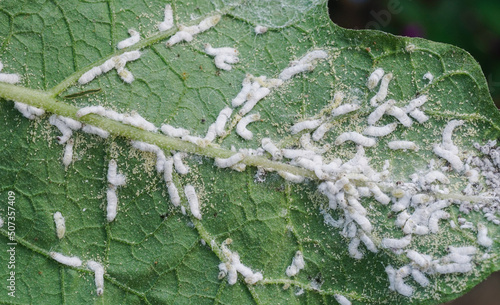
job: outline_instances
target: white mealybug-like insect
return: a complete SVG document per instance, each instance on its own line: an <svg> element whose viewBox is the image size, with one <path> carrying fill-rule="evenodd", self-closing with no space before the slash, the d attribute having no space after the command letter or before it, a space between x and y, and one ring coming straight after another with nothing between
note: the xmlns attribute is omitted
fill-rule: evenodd
<svg viewBox="0 0 500 305"><path fill-rule="evenodd" d="M268 30L268 28L264 26L258 25L254 28L254 32L257 34L263 34L267 32Z"/></svg>
<svg viewBox="0 0 500 305"><path fill-rule="evenodd" d="M363 215L357 212L357 211L350 207L348 207L349 215L359 226L362 230L368 233L370 233L372 230L372 226L369 220Z"/></svg>
<svg viewBox="0 0 500 305"><path fill-rule="evenodd" d="M56 233L58 238L61 239L64 237L66 228L65 224L65 220L61 213L60 212L56 212L53 216L56 228Z"/></svg>
<svg viewBox="0 0 500 305"><path fill-rule="evenodd" d="M250 123L260 120L260 115L261 114L257 113L255 114L249 115L242 118L238 123L236 127L236 131L238 135L247 140L251 140L253 136L252 132L245 127Z"/></svg>
<svg viewBox="0 0 500 305"><path fill-rule="evenodd" d="M391 99L377 107L367 118L367 122L369 125L373 125L381 119L382 117L387 111L390 108L395 104L395 100Z"/></svg>
<svg viewBox="0 0 500 305"><path fill-rule="evenodd" d="M449 162L452 167L453 167L455 171L460 172L464 169L464 165L460 158L454 153L452 151L444 149L441 145L437 144L433 146L433 150L435 154Z"/></svg>
<svg viewBox="0 0 500 305"><path fill-rule="evenodd" d="M291 149L282 149L281 152L284 157L290 159L294 159L300 157L311 159L313 159L316 154L315 152L311 150Z"/></svg>
<svg viewBox="0 0 500 305"><path fill-rule="evenodd" d="M420 96L410 101L403 109L404 112L408 113L412 111L426 103L428 99L427 95L420 95Z"/></svg>
<svg viewBox="0 0 500 305"><path fill-rule="evenodd" d="M336 138L335 143L336 145L340 145L346 141L351 141L359 145L370 147L374 146L376 144L376 140L375 139L366 137L356 132L345 132L340 135Z"/></svg>
<svg viewBox="0 0 500 305"><path fill-rule="evenodd" d="M216 123L214 123L210 125L204 138L203 139L205 143L204 144L205 146L214 141L217 135L216 130Z"/></svg>
<svg viewBox="0 0 500 305"><path fill-rule="evenodd" d="M405 48L406 51L411 53L412 52L416 50L416 46L414 44L410 43L408 43Z"/></svg>
<svg viewBox="0 0 500 305"><path fill-rule="evenodd" d="M203 32L211 28L217 24L220 20L221 19L221 15L215 15L206 18L199 23L198 27L200 32Z"/></svg>
<svg viewBox="0 0 500 305"><path fill-rule="evenodd" d="M86 133L93 134L97 135L103 138L105 138L109 137L109 132L106 131L97 127L90 125L84 125L81 130Z"/></svg>
<svg viewBox="0 0 500 305"><path fill-rule="evenodd" d="M25 104L17 102L14 102L14 108L16 108L25 117L31 120L35 119L37 116L41 116L46 112L42 109L38 108Z"/></svg>
<svg viewBox="0 0 500 305"><path fill-rule="evenodd" d="M119 186L124 185L126 181L126 177L122 174L118 174L117 171L117 162L113 159L112 158L109 162L107 175L107 179L109 183L115 186Z"/></svg>
<svg viewBox="0 0 500 305"><path fill-rule="evenodd" d="M419 150L417 145L414 142L410 141L390 141L392 142L388 142L388 147L393 150L406 150L410 149L411 150L417 151Z"/></svg>
<svg viewBox="0 0 500 305"><path fill-rule="evenodd" d="M448 219L450 216L451 215L447 212L440 210L438 210L431 214L430 218L429 219L429 229L431 232L432 233L436 234L439 230L439 228L438 223L440 219Z"/></svg>
<svg viewBox="0 0 500 305"><path fill-rule="evenodd" d="M430 184L436 181L436 180L440 182L445 184L449 184L450 182L450 181L446 176L445 174L439 171L432 171L430 172L424 176L425 182Z"/></svg>
<svg viewBox="0 0 500 305"><path fill-rule="evenodd" d="M403 279L408 276L411 272L411 268L407 265L406 265L397 270L395 274L394 283L394 287L397 292L405 296L410 297L413 293L413 288L405 283Z"/></svg>
<svg viewBox="0 0 500 305"><path fill-rule="evenodd" d="M58 142L59 144L63 144L71 138L72 134L72 129L70 128L54 114L49 117L49 123L52 125L57 127L62 134L62 135L57 137Z"/></svg>
<svg viewBox="0 0 500 305"><path fill-rule="evenodd" d="M117 212L118 199L116 193L116 186L115 188L114 186L107 189L107 217L107 222L111 222L116 218Z"/></svg>
<svg viewBox="0 0 500 305"><path fill-rule="evenodd" d="M173 160L176 171L180 174L183 175L187 174L189 171L189 167L183 164L185 163L182 162L182 158L185 157L185 153L180 152L173 154Z"/></svg>
<svg viewBox="0 0 500 305"><path fill-rule="evenodd" d="M315 141L320 141L324 136L330 129L333 125L332 123L328 122L321 124L314 132L312 135L312 139Z"/></svg>
<svg viewBox="0 0 500 305"><path fill-rule="evenodd" d="M463 125L465 121L461 120L451 120L446 126L443 131L442 136L443 141L442 146L443 148L452 152L455 154L459 153L458 152L458 148L453 144L452 137L453 130L457 127Z"/></svg>
<svg viewBox="0 0 500 305"><path fill-rule="evenodd" d="M407 253L407 257L423 269L428 269L431 265L432 261L432 257L428 255L421 254L414 250L408 250Z"/></svg>
<svg viewBox="0 0 500 305"><path fill-rule="evenodd" d="M456 253L462 255L472 255L476 254L477 250L477 248L473 246L458 247L450 246L449 245L448 250L452 253Z"/></svg>
<svg viewBox="0 0 500 305"><path fill-rule="evenodd" d="M20 77L18 74L14 74L0 73L0 82L14 84L18 83L20 81Z"/></svg>
<svg viewBox="0 0 500 305"><path fill-rule="evenodd" d="M131 111L133 112L129 115L125 115L123 119L123 123L125 124L134 126L144 130L151 131L157 131L158 129L154 124L148 121L135 111Z"/></svg>
<svg viewBox="0 0 500 305"><path fill-rule="evenodd" d="M303 182L305 178L302 176L292 174L288 172L282 171L278 171L278 174L283 178L286 180L296 183L301 183Z"/></svg>
<svg viewBox="0 0 500 305"><path fill-rule="evenodd" d="M205 46L205 51L208 55L215 56L214 61L217 68L229 71L233 67L229 64L239 63L239 58L237 57L238 53L237 49L227 47L223 48L213 48L208 42Z"/></svg>
<svg viewBox="0 0 500 305"><path fill-rule="evenodd" d="M223 55L236 56L238 55L238 51L236 49L229 47L213 48L210 44L206 43L204 46L204 49L207 54L213 56Z"/></svg>
<svg viewBox="0 0 500 305"><path fill-rule="evenodd" d="M218 278L220 280L227 276L228 270L226 263L220 263L218 266L220 273L219 271Z"/></svg>
<svg viewBox="0 0 500 305"><path fill-rule="evenodd" d="M252 88L251 75L247 74L242 83L242 89L232 101L232 107L237 107L244 103L247 99L247 97L250 92Z"/></svg>
<svg viewBox="0 0 500 305"><path fill-rule="evenodd" d="M360 239L365 245L368 250L374 253L378 253L378 250L376 246L370 237L363 232L360 235Z"/></svg>
<svg viewBox="0 0 500 305"><path fill-rule="evenodd" d="M344 296L339 294L335 294L334 297L339 304L342 305L351 305L351 302Z"/></svg>
<svg viewBox="0 0 500 305"><path fill-rule="evenodd" d="M401 249L407 247L411 242L411 235L406 235L406 236L400 239L387 238L383 238L381 243L382 247L386 248L397 249Z"/></svg>
<svg viewBox="0 0 500 305"><path fill-rule="evenodd" d="M228 119L231 115L232 113L232 109L228 107L226 107L222 110L221 110L216 120L215 125L215 130L216 134L220 136L225 134L224 129Z"/></svg>
<svg viewBox="0 0 500 305"><path fill-rule="evenodd" d="M101 116L105 116L106 112L106 110L103 106L97 105L99 106L89 106L81 108L77 111L76 116L78 118L90 114L97 114Z"/></svg>
<svg viewBox="0 0 500 305"><path fill-rule="evenodd" d="M279 78L284 81L288 80L294 76L295 75L302 72L308 71L312 71L315 67L311 64L298 64L293 66L286 68L280 73Z"/></svg>
<svg viewBox="0 0 500 305"><path fill-rule="evenodd" d="M349 113L357 110L360 109L360 106L356 104L345 104L333 109L331 113L332 117L335 117Z"/></svg>
<svg viewBox="0 0 500 305"><path fill-rule="evenodd" d="M158 27L158 28L160 32L168 30L173 27L174 23L173 12L172 8L170 4L168 4L165 6L164 13L164 21L159 24Z"/></svg>
<svg viewBox="0 0 500 305"><path fill-rule="evenodd" d="M379 202L385 205L387 205L391 200L385 193L380 190L376 183L370 182L366 184L368 186L370 191L374 196L375 199Z"/></svg>
<svg viewBox="0 0 500 305"><path fill-rule="evenodd" d="M437 264L433 265L436 272L441 274L458 273L466 273L471 271L472 269L472 264L470 263L461 264L457 263L453 263L449 264L444 264L446 265Z"/></svg>
<svg viewBox="0 0 500 305"><path fill-rule="evenodd" d="M62 161L64 166L66 167L70 165L72 161L73 157L73 151L74 143L73 139L69 139L66 144L65 147Z"/></svg>
<svg viewBox="0 0 500 305"><path fill-rule="evenodd" d="M66 126L73 130L76 130L81 129L82 125L80 122L70 118L61 116L57 116L57 118L66 124Z"/></svg>
<svg viewBox="0 0 500 305"><path fill-rule="evenodd" d="M96 293L99 296L103 294L104 286L104 270L103 266L99 263L92 260L91 260L87 262L87 266L90 270L94 272L95 277Z"/></svg>
<svg viewBox="0 0 500 305"><path fill-rule="evenodd" d="M171 201L173 205L177 207L178 206L180 205L181 201L177 188L173 182L167 182L167 188L169 195ZM186 212L182 213L185 214L185 213Z"/></svg>
<svg viewBox="0 0 500 305"><path fill-rule="evenodd" d="M0 217L0 228L3 227L4 222L3 218Z"/></svg>
<svg viewBox="0 0 500 305"><path fill-rule="evenodd" d="M317 60L320 59L324 59L328 57L328 53L323 50L314 50L312 51L307 53L297 62L300 64L308 63L312 63Z"/></svg>
<svg viewBox="0 0 500 305"><path fill-rule="evenodd" d="M263 87L259 87L258 89L254 90L251 91L248 96L248 100L243 107L239 110L238 115L243 116L252 110L257 103L271 92L269 88Z"/></svg>
<svg viewBox="0 0 500 305"><path fill-rule="evenodd" d="M263 149L271 154L273 158L273 160L280 160L282 157L281 150L276 147L273 143L270 138L263 138L261 142L262 146Z"/></svg>
<svg viewBox="0 0 500 305"><path fill-rule="evenodd" d="M388 276L389 284L389 289L391 290L395 290L394 283L395 281L396 271L391 265L387 265L389 266L386 266L385 270Z"/></svg>
<svg viewBox="0 0 500 305"><path fill-rule="evenodd" d="M161 131L165 134L172 137L176 137L180 138L184 136L188 135L191 133L187 130L182 128L176 128L168 124L165 124L161 125Z"/></svg>
<svg viewBox="0 0 500 305"><path fill-rule="evenodd" d="M287 267L286 272L285 272L288 277L290 277L294 276L298 274L300 270L304 268L305 264L303 255L301 251L297 251L293 259L292 258L292 263L291 265Z"/></svg>
<svg viewBox="0 0 500 305"><path fill-rule="evenodd" d="M173 35L170 38L166 43L166 47L170 47L180 42L185 41L189 42L193 40L193 36L189 33L181 30L177 32Z"/></svg>
<svg viewBox="0 0 500 305"><path fill-rule="evenodd" d="M380 85L379 90L376 95L371 98L370 102L371 106L377 106L379 102L383 101L387 96L388 92L388 87L390 82L393 78L393 74L392 73L388 73L383 76Z"/></svg>
<svg viewBox="0 0 500 305"><path fill-rule="evenodd" d="M493 245L493 240L487 236L488 230L486 226L484 224L480 223L478 225L478 229L477 240L478 244L485 247L491 247L492 243Z"/></svg>
<svg viewBox="0 0 500 305"><path fill-rule="evenodd" d="M406 127L410 127L411 126L413 122L411 118L404 112L404 110L398 107L394 106L391 107L386 110L386 113L395 117L396 119L400 121L400 123Z"/></svg>
<svg viewBox="0 0 500 305"><path fill-rule="evenodd" d="M225 168L233 166L238 163L242 161L245 157L245 154L241 153L237 153L226 159L219 158L215 158L215 165L220 168Z"/></svg>
<svg viewBox="0 0 500 305"><path fill-rule="evenodd" d="M66 256L60 253L56 252L50 252L49 254L53 259L62 264L73 267L79 267L82 265L82 261L78 257L74 256L72 257Z"/></svg>
<svg viewBox="0 0 500 305"><path fill-rule="evenodd" d="M392 123L384 126L375 126L371 125L366 128L363 132L364 135L376 137L380 137L385 136L391 133L396 129L398 124L396 123Z"/></svg>
<svg viewBox="0 0 500 305"><path fill-rule="evenodd" d="M384 74L384 70L381 68L377 68L369 77L368 79L367 86L370 90L376 87L382 78Z"/></svg>
<svg viewBox="0 0 500 305"><path fill-rule="evenodd" d="M425 79L429 80L429 84L430 83L433 81L434 77L430 72L428 72L424 74L423 79Z"/></svg>
<svg viewBox="0 0 500 305"><path fill-rule="evenodd" d="M409 112L409 115L422 124L423 123L430 119L429 118L424 112L418 109L414 109L413 111Z"/></svg>
<svg viewBox="0 0 500 305"><path fill-rule="evenodd" d="M191 185L186 185L184 189L185 194L187 198L190 208L191 212L195 218L201 220L202 216L200 211L200 207L197 195L195 190L193 186Z"/></svg>
<svg viewBox="0 0 500 305"><path fill-rule="evenodd" d="M352 238L348 246L348 251L350 256L356 259L360 259L363 257L363 253L359 251L358 246L359 248L360 240L360 239L356 237L354 238Z"/></svg>
<svg viewBox="0 0 500 305"><path fill-rule="evenodd" d="M164 163L164 178L165 182L169 183L173 182L173 160L170 156L170 158L166 159Z"/></svg>
<svg viewBox="0 0 500 305"><path fill-rule="evenodd" d="M117 47L118 49L122 49L133 45L140 41L140 33L133 29L129 29L128 32L130 36L130 37L121 41L117 44Z"/></svg>

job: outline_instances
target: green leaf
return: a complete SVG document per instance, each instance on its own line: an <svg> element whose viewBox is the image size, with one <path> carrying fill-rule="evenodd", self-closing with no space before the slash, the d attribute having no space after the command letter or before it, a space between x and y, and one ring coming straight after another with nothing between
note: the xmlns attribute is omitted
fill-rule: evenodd
<svg viewBox="0 0 500 305"><path fill-rule="evenodd" d="M486 218L498 214L498 180L499 164L492 164L490 170L479 170L479 182L471 184L472 193L464 196L472 171L455 170L432 150L435 145L442 145L444 128L453 120L464 120L464 124L455 128L451 136L461 161L489 158L473 145L500 138L500 114L493 104L480 68L468 53L453 46L370 31L353 31L340 28L329 22L325 1L172 1L176 24L172 29L159 33L156 26L165 18L163 1L66 1L2 1L0 20L2 73L18 73L23 76L19 84L0 83L0 176L1 216L5 223L0 230L2 254L0 300L8 304L81 304L92 303L155 304L214 303L239 304L273 304L320 303L335 304L338 293L356 304L434 304L458 297L499 268L498 226ZM323 139L313 143L325 163L339 157L344 163L356 156L357 148L350 140L339 145L337 137L345 132L363 132L368 125L367 117L377 108L369 103L380 87L368 90L367 79L377 67L395 76L388 85L388 98L401 108L420 95L429 100L420 108L430 120L406 127L386 113L376 125L397 124L396 130L365 149L368 165L376 172L388 171L377 178L369 173L345 168L325 179L336 182L346 174L350 184L341 189L351 199L374 183L394 201L384 206L372 195L358 198L373 229L364 228L361 221L351 222L360 238L364 230L379 250L372 254L362 243L358 249L364 256L356 260L347 248L352 241L344 227L333 228L324 220L359 216L350 200L348 207L329 205L329 199L317 190L322 182L314 171L288 159L272 160L268 153L244 157L245 171L215 167L213 158L227 158L235 154L231 149L259 149L262 139L268 137L280 148L304 148L309 129L292 135L289 128L298 122L317 118L332 124ZM200 145L134 127L96 114L75 117L80 108L97 104L121 113L136 112L158 127L165 124L188 129L192 135L204 137L211 124L238 93L247 74L277 78L282 71L313 50L323 50L329 57L312 61L306 72L298 73L270 92L249 114L260 112L260 121L247 125L254 138L246 141L236 133L239 107L234 110L223 137ZM406 234L393 223L401 211L392 211L399 188L433 197L427 205L434 207L439 201L452 204L442 209L451 216L438 222L439 232L413 236L406 249L430 255L436 260L425 273L431 284L423 288L410 276L403 279L414 291L410 298L390 289L386 267L390 265L396 269L412 263L406 255L382 247L383 238L402 238ZM177 151L190 153L184 160L191 170L185 175L174 173L173 182L180 192L182 209L173 205L162 173L156 172L157 155L132 148L131 140L157 145L167 156ZM55 139L62 134L48 120L53 113L104 129L111 134L107 139L79 131L73 133L74 146L72 163L66 167L62 164L64 147ZM114 69L81 86L77 80L86 72L112 58L137 49L141 49L142 57L125 65L136 79L128 85ZM444 264L450 247L475 246L470 272L441 274L435 264ZM117 189L118 213L112 223L107 221L108 164L113 158L128 181ZM253 286L240 273L234 286L227 277L218 279L220 262L235 266L228 253L238 253L242 264L264 276ZM220 13L219 24L187 41L166 48L165 42L178 31L178 25L191 26ZM204 50L205 45L237 48L239 60L230 71L218 69ZM426 177L432 163L450 179L450 183L412 183L411 176ZM93 272L85 266L90 259L104 265L104 294L97 297ZM193 185L201 205L202 220L194 218L182 189L187 185ZM14 109L14 101L45 109L46 114L31 121ZM286 276L286 270L299 249L304 254L305 266L295 277ZM81 258L83 265L74 268L52 259L50 251ZM127 29L140 31L141 41L123 50L115 49L118 42L129 37ZM66 235L58 240L52 215L58 210L65 217ZM494 244L489 248L477 243L478 224L485 224ZM390 150L387 143L398 140L413 141L420 150ZM352 103L359 105L361 109L336 117L329 115L336 106ZM275 172L279 171L307 177L304 183L291 183ZM258 35L253 31L256 25L268 26L268 32ZM14 270L15 285L4 285ZM429 71L434 77L432 81L422 78ZM410 206L407 213L416 213L418 206ZM470 223L461 229L461 218ZM15 286L15 297L8 295Z"/></svg>

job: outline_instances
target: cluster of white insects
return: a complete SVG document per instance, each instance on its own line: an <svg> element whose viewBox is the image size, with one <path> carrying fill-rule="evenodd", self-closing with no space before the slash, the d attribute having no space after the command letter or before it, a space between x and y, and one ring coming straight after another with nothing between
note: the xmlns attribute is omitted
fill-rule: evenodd
<svg viewBox="0 0 500 305"><path fill-rule="evenodd" d="M461 212L482 211L489 222L500 224L497 216L500 200L500 151L495 142L475 147L484 154L483 158L472 156L463 162L461 152L452 139L454 130L464 124L463 120L450 120L442 132L442 142L434 144L432 149L436 156L447 162L456 173L466 176L469 183L460 199L445 199L450 190L443 186L451 183L447 175L451 168L444 166L437 170L434 160L429 165L429 169L410 176L411 182L394 183L391 179L388 160L380 172L370 166L370 159L365 154L365 149L377 146L380 138L389 136L398 129L412 126L416 120L420 125L430 119L421 108L430 98L426 95L421 95L407 102L404 107L398 107L396 100L386 100L394 75L377 67L369 77L366 85L370 91L380 86L369 102L371 112L366 119L367 126L362 132L346 131L336 136L334 145L352 142L357 146L357 152L353 158L345 162L340 159L327 160L324 150L319 149L310 141L319 142L330 132L336 121L361 109L361 103L343 103L346 97L342 92L336 92L332 101L333 109L327 115L298 122L289 128L292 135L300 134L301 149L280 148L269 138L263 138L259 149L238 149L230 158L216 158L214 164L220 168L230 168L240 171L245 169L244 159L250 155L269 156L276 161L287 159L289 164L311 171L320 182L317 190L328 198L328 207L321 209L326 224L340 229L342 235L349 240L348 254L357 260L365 256L361 243L369 251L376 253L382 248L399 255L405 255L411 262L397 269L390 265L386 267L390 289L410 298L415 289L404 281L410 275L421 287L427 287L430 282L426 275L471 272L474 260L487 259L487 253L478 258L480 252L476 246L450 246L447 256L436 257L411 249L412 241L418 235L437 234L443 221L451 217L446 208L458 203ZM314 70L319 61L326 59L330 55L324 50L312 50L282 70L277 79L261 76L245 75L241 90L232 100L231 106L222 109L214 123L210 125L204 137L192 135L188 130L164 124L159 128L137 113L123 114L97 105L79 109L76 118L94 114L151 132L157 132L205 147L209 146L217 137L226 136L231 130L225 127L233 115L237 135L246 140L253 139L253 133L246 126L261 119L259 113L249 114L257 104L275 89L284 85L297 74ZM156 168L158 173L162 173L172 204L186 214L173 174L186 175L190 170L183 160L187 154L173 151L168 157L159 146L132 140L131 147L156 155ZM78 129L107 139L109 132L66 117L52 115L48 122L58 128L62 135L57 137L58 142L66 145L62 161L67 168L72 162L74 141L71 136ZM235 284L239 272L247 284L255 284L263 279L263 273L254 271L242 263L238 254L229 250L230 239L221 244L223 256L219 269L219 280L227 276L229 285ZM394 225L402 230L403 238L386 237L380 238L375 234L368 210L362 203L364 197L371 197L397 214ZM115 68L124 82L131 83L135 78L125 67L127 62L139 59L141 54L137 49L114 57L84 73L78 80L80 84L86 84L98 76ZM117 188L125 184L126 177L118 172L117 161L109 160L107 177L107 220L111 223L117 216L118 206ZM194 36L215 26L221 19L221 15L213 15L192 26L178 26L179 30L168 39L165 46L170 47L184 41L192 41ZM237 49L227 47L214 48L209 44L205 44L205 53L214 57L215 65L222 70L231 70L231 65L239 61ZM202 220L202 207L194 185L185 185L184 192L191 215ZM477 231L477 243L486 252L493 242L485 225L464 222L458 224ZM95 282L98 296L104 292L104 268L99 262L87 261L87 267L95 273ZM290 278L306 267L303 252L298 250L284 273ZM412 141L402 139L387 142L388 149L415 152L422 148ZM74 267L82 266L81 258L50 252L51 258L63 264ZM44 114L44 110L16 102L15 106L26 118L33 119ZM165 5L165 20L158 25L159 31L167 31L175 25L171 5ZM140 33L130 28L130 37L118 43L118 49L128 48L140 41ZM58 238L63 238L65 230L64 217L58 212L53 214ZM296 183L302 183L306 178L280 170L281 177ZM9 74L0 74L0 81L15 83L20 80ZM484 191L477 186L481 174L490 189ZM340 210L343 216L336 221L330 214L329 210ZM351 304L343 295L334 295L341 305ZM254 30L256 34L266 34L267 28L258 25ZM396 121L380 126L379 121L388 117ZM467 199L479 196L487 199L478 203ZM433 75L427 72L423 78L433 82ZM457 226L450 220L450 226Z"/></svg>

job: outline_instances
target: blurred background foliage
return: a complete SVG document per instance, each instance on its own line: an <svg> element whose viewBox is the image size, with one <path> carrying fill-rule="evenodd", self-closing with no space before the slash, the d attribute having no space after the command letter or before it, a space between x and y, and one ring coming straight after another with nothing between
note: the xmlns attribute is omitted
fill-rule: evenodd
<svg viewBox="0 0 500 305"><path fill-rule="evenodd" d="M329 7L330 16L334 23L344 28L357 29L374 29L398 35L413 37L420 37L439 42L455 45L468 51L480 64L486 78L490 92L497 107L500 108L500 0L355 0L329 0ZM468 294L446 305L495 305L500 304L500 272L496 272L485 281L472 289Z"/></svg>
<svg viewBox="0 0 500 305"><path fill-rule="evenodd" d="M345 28L358 29L375 29L394 34L415 37L421 37L431 40L455 45L468 51L480 64L486 77L491 94L498 108L500 108L500 0L329 0L330 16L335 23Z"/></svg>

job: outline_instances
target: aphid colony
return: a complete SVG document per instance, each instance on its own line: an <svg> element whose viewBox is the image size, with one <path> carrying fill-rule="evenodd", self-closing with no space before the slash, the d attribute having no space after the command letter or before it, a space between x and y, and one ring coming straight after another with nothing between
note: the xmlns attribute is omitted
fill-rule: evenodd
<svg viewBox="0 0 500 305"><path fill-rule="evenodd" d="M237 280L237 273L239 273L243 276L246 283L252 285L263 279L263 275L259 272L254 272L248 267L244 265L240 262L240 258L238 254L229 250L226 245L231 243L231 239L229 239L222 243L222 253L224 257L225 261L220 263L218 267L220 271L218 278L222 279L227 276L229 285L234 285Z"/></svg>

